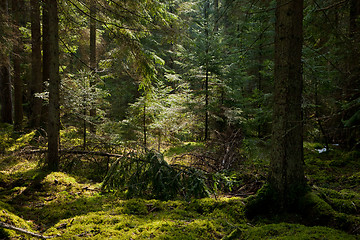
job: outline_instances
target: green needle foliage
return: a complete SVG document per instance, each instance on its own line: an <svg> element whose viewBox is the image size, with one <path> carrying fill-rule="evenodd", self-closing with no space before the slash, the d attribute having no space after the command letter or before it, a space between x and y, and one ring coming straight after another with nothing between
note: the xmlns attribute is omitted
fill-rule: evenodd
<svg viewBox="0 0 360 240"><path fill-rule="evenodd" d="M209 196L209 190L206 185L204 172L198 169L177 165L171 165L166 162L161 154L152 151L142 155L138 155L134 154L125 156L118 159L114 162L102 184L102 191L114 191L124 193L129 197L141 197L154 198L164 200L174 199L178 197L189 199L193 197L198 198Z"/></svg>

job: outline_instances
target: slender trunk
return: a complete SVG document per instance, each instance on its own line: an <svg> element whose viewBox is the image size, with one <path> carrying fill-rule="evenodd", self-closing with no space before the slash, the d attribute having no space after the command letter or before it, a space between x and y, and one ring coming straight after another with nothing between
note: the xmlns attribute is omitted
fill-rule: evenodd
<svg viewBox="0 0 360 240"><path fill-rule="evenodd" d="M205 55L205 127L204 132L205 130L204 137L204 141L207 141L209 138L208 133L209 135L209 111L208 107L209 103L209 46L209 12L210 4L208 0L205 3L204 9L205 25L205 36L206 40Z"/></svg>
<svg viewBox="0 0 360 240"><path fill-rule="evenodd" d="M2 122L11 124L13 123L12 110L12 93L11 89L12 87L10 75L10 64L9 66L10 61L9 56L5 54L6 55L0 55L0 94L1 116L1 120ZM8 15L8 2L7 0L3 0L1 1L0 2L0 14L4 14L4 16L9 16ZM6 17L6 20L10 18Z"/></svg>
<svg viewBox="0 0 360 240"><path fill-rule="evenodd" d="M144 96L144 100L143 113L143 125L144 141L144 148L146 152L147 146L147 133L146 118L146 96Z"/></svg>
<svg viewBox="0 0 360 240"><path fill-rule="evenodd" d="M83 149L86 150L86 136L87 138L86 130L87 126L86 128L86 119L85 119L87 112L86 113L86 109L84 106L84 110L83 112L84 116L83 125Z"/></svg>
<svg viewBox="0 0 360 240"><path fill-rule="evenodd" d="M58 31L58 21L57 0L48 0L45 4L45 12L47 12L49 19L48 39L49 49L49 60L48 64L49 76L49 98L48 121L48 157L47 161L49 169L56 172L59 168L59 141L60 119L60 108L59 104L60 98L59 92L60 88L59 61L59 47L58 42L59 38Z"/></svg>
<svg viewBox="0 0 360 240"><path fill-rule="evenodd" d="M207 141L209 137L208 135L209 129L209 113L208 109L209 101L209 76L208 67L206 64L206 69L205 87L205 133L204 140Z"/></svg>
<svg viewBox="0 0 360 240"><path fill-rule="evenodd" d="M287 210L303 192L305 183L303 163L303 129L301 104L302 88L302 81L301 58L303 38L302 31L303 9L303 0L277 0L276 17L275 48L275 75L272 144L272 152L269 176L269 183L271 187L277 194L279 207L283 210Z"/></svg>
<svg viewBox="0 0 360 240"><path fill-rule="evenodd" d="M31 95L30 103L31 107L30 126L34 128L39 128L41 123L42 100L34 95L42 92L42 86L41 63L41 41L40 18L40 9L39 0L31 0L31 37L32 35L31 42L32 46L31 61L31 87L30 91Z"/></svg>
<svg viewBox="0 0 360 240"><path fill-rule="evenodd" d="M90 63L91 71L95 74L97 68L96 51L96 22L95 17L96 19L96 5L95 0L91 0L90 5ZM94 119L96 115L96 110L97 109L94 108L90 109L90 115L91 119ZM96 127L94 123L93 122L90 126L90 131L93 133L97 132L96 131ZM94 85L95 83L96 82L92 82L89 84Z"/></svg>
<svg viewBox="0 0 360 240"><path fill-rule="evenodd" d="M19 0L12 0L12 6L14 21L15 19L17 40L14 46L13 55L14 85L14 128L17 130L21 130L22 126L23 116L22 96L23 98L22 89L21 70L21 66L22 44L21 33L19 29L21 21L21 9L20 7L24 5L23 1Z"/></svg>
<svg viewBox="0 0 360 240"><path fill-rule="evenodd" d="M158 152L160 152L161 148L161 132L162 134L161 130L159 130L158 141Z"/></svg>
<svg viewBox="0 0 360 240"><path fill-rule="evenodd" d="M50 79L49 67L50 55L49 57L50 52L49 35L49 14L46 8L46 7L48 0L41 0L43 1L42 22L43 22L42 27L43 45L42 43L43 57L42 78L43 84L44 82L43 88L47 91L50 89L45 89L46 87L45 83L47 82L48 83ZM46 123L47 123L48 117L48 105L43 105L41 111L41 122Z"/></svg>
<svg viewBox="0 0 360 240"><path fill-rule="evenodd" d="M261 93L262 89L262 74L263 56L263 47L262 42L263 36L262 32L259 37L259 40L260 44L258 50L258 79L257 88ZM258 137L261 138L264 136L263 129L263 125L264 124L258 123ZM261 106L260 100L257 107L259 108L259 112L261 112Z"/></svg>
<svg viewBox="0 0 360 240"><path fill-rule="evenodd" d="M1 113L1 121L4 123L12 124L13 123L12 112L11 81L10 76L9 67L7 63L3 63L0 67L0 93Z"/></svg>
<svg viewBox="0 0 360 240"><path fill-rule="evenodd" d="M14 83L14 128L17 130L21 130L22 126L23 115L22 98L22 90L21 69L21 64L20 66L21 61L19 56L20 52L17 48L14 52L15 54L13 62L14 77L13 75Z"/></svg>
<svg viewBox="0 0 360 240"><path fill-rule="evenodd" d="M218 21L220 20L219 17L219 0L214 0L214 5L215 17L214 21L215 19L214 25L215 23L214 27L214 31L215 33L218 32L218 25L219 27Z"/></svg>
<svg viewBox="0 0 360 240"><path fill-rule="evenodd" d="M326 150L329 151L329 143L326 131L325 130L322 123L319 112L320 104L318 96L318 81L316 78L315 89L315 117L317 120L319 127L320 130L324 139L325 143Z"/></svg>

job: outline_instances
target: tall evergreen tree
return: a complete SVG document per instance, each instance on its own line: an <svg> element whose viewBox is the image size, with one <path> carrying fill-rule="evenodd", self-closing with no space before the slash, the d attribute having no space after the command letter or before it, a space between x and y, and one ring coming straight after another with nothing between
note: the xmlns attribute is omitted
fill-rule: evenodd
<svg viewBox="0 0 360 240"><path fill-rule="evenodd" d="M49 72L49 98L48 121L48 126L47 130L48 136L48 149L47 164L49 169L56 172L59 168L59 141L60 119L60 86L59 63L59 35L58 30L59 22L57 4L57 0L49 0L45 2L45 7L44 11L48 14L48 29L47 33L49 57L48 62L44 62L44 66L47 65Z"/></svg>
<svg viewBox="0 0 360 240"><path fill-rule="evenodd" d="M22 49L22 38L20 30L22 19L22 7L24 6L24 2L21 0L12 0L12 7L13 17L15 22L16 36L16 40L13 49L13 72L14 70L13 78L14 84L13 82L14 88L14 124L16 130L22 129L23 113L23 100L22 102L23 94L22 86L23 84L21 78L21 71Z"/></svg>
<svg viewBox="0 0 360 240"><path fill-rule="evenodd" d="M90 67L92 72L95 73L97 68L96 49L96 4L95 0L90 0ZM96 114L96 110L91 108L90 113L91 118L95 118ZM93 132L96 132L96 128L93 122L90 126L90 130ZM90 84L94 85L95 83L93 82Z"/></svg>
<svg viewBox="0 0 360 240"><path fill-rule="evenodd" d="M10 66L9 51L4 46L0 51L0 94L1 116L1 122L12 124L13 120L12 115L13 110L12 105L12 93L11 89L12 89L10 74ZM4 22L9 21L8 6L8 0L0 1L0 11L1 17Z"/></svg>
<svg viewBox="0 0 360 240"><path fill-rule="evenodd" d="M30 100L31 111L30 122L30 126L36 128L40 127L41 120L42 100L35 95L42 92L42 86L41 63L41 38L40 15L40 7L39 0L30 0L31 14L31 49L32 47L31 56L31 72L30 95L31 93Z"/></svg>
<svg viewBox="0 0 360 240"><path fill-rule="evenodd" d="M302 69L301 62L303 38L302 24L303 16L303 0L295 0L291 1L283 0L277 0L276 15L275 48L275 84L273 118L272 143L272 151L269 178L270 187L274 190L278 197L277 201L281 209L288 209L294 202L296 197L304 190L305 182L303 163L303 128L301 102L302 100Z"/></svg>

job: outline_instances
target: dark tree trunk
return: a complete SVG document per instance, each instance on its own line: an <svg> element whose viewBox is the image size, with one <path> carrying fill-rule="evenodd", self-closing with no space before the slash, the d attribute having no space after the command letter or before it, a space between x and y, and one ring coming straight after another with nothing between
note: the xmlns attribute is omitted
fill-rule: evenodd
<svg viewBox="0 0 360 240"><path fill-rule="evenodd" d="M14 83L14 126L16 130L20 130L22 128L23 114L23 103L22 99L23 95L22 86L23 84L21 78L21 64L22 48L22 44L21 33L19 29L21 22L22 14L21 10L21 6L24 6L24 2L20 0L12 0L12 5L13 15L16 25L16 33L17 37L16 42L14 46L13 57L13 67L14 73L13 77Z"/></svg>
<svg viewBox="0 0 360 240"><path fill-rule="evenodd" d="M11 88L10 67L10 63L9 56L7 55L0 55L0 94L1 116L1 120L2 122L12 124L13 120L12 115L12 95ZM8 2L7 0L3 0L1 1L0 2L0 13L5 15L8 16Z"/></svg>
<svg viewBox="0 0 360 240"><path fill-rule="evenodd" d="M303 13L303 0L277 0L276 17L275 48L275 78L273 119L272 142L272 153L269 176L269 184L271 188L276 194L280 209L287 210L294 202L297 197L302 194L305 188L305 181L303 163L303 129L301 104L302 92L302 73L301 60L303 37L302 27Z"/></svg>
<svg viewBox="0 0 360 240"><path fill-rule="evenodd" d="M31 42L32 46L31 61L31 90L30 88L31 96L31 104L30 102L31 107L30 126L34 128L39 128L41 123L42 100L34 95L42 92L42 87L41 62L41 41L40 18L40 9L39 0L31 0L31 35L32 37Z"/></svg>
<svg viewBox="0 0 360 240"><path fill-rule="evenodd" d="M359 68L360 61L359 52L360 52L359 48L360 48L359 42L360 30L360 0L351 0L350 11L350 27L349 25L350 32L349 36L352 44L351 47L352 53L351 51L350 57L348 61L350 76L344 90L345 97L349 100L353 100L359 96L358 87L360 83L360 66Z"/></svg>
<svg viewBox="0 0 360 240"><path fill-rule="evenodd" d="M42 14L42 31L43 40L42 45L43 55L42 80L44 83L49 81L50 78L49 73L49 62L50 58L49 53L50 55L49 40L49 14L47 8L46 10L46 5L48 1L49 0L42 0L43 9ZM47 123L48 117L48 107L47 105L43 105L41 111L41 123ZM45 124L44 127L47 127L47 124ZM44 89L45 85L43 85ZM45 90L48 91L48 89Z"/></svg>
<svg viewBox="0 0 360 240"><path fill-rule="evenodd" d="M49 52L49 62L44 62L44 66L47 65L49 72L49 98L48 121L48 157L47 162L49 170L56 171L59 169L59 140L60 118L60 109L59 105L60 97L59 93L60 87L59 64L59 47L58 42L59 38L58 31L58 21L57 0L48 0L45 4L45 12L47 12L49 19L49 28L47 33Z"/></svg>
<svg viewBox="0 0 360 240"><path fill-rule="evenodd" d="M7 123L12 124L13 121L12 116L12 107L11 86L11 81L10 76L9 67L7 63L3 63L0 67L0 93L1 113L1 120L3 123Z"/></svg>
<svg viewBox="0 0 360 240"><path fill-rule="evenodd" d="M90 5L90 64L91 70L95 73L97 68L96 51L96 19L95 21L96 15L96 9L95 0L91 0ZM96 110L97 109L94 108L90 109L90 115L91 119L94 119L96 115ZM94 133L96 132L96 128L94 124L90 124L90 131ZM96 83L92 82L90 84L94 85Z"/></svg>

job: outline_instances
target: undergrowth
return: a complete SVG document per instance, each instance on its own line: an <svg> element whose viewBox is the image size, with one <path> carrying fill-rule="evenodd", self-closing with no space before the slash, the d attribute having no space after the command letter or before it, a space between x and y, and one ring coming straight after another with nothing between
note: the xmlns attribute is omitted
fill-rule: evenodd
<svg viewBox="0 0 360 240"><path fill-rule="evenodd" d="M89 180L78 172L74 174L62 172L45 172L40 168L42 160L38 157L25 157L20 155L2 154L0 160L0 221L48 236L60 235L53 239L241 239L359 239L360 229L359 211L360 205L358 152L343 153L338 149L325 153L319 153L311 146L306 146L306 174L313 191L302 200L304 215L287 215L261 216L249 220L245 215L245 205L249 199L243 197L256 192L264 182L266 173L262 171L267 163L257 170L254 166L243 165L237 172L225 171L210 175L204 172L195 173L194 168L168 164L162 157L152 152L148 155L119 159L112 166L103 184ZM212 193L212 197L208 197L197 199L195 194L185 188L191 187L195 178ZM0 239L8 239L31 238L19 232L0 228ZM19 136L10 136L5 142L7 154ZM17 144L31 139L22 138Z"/></svg>

